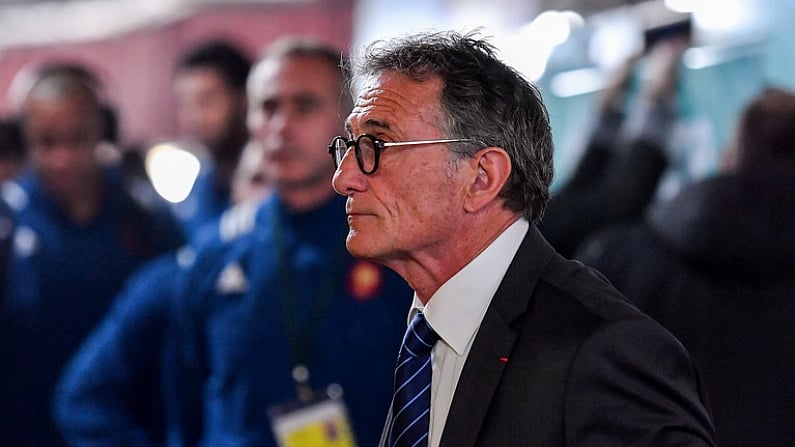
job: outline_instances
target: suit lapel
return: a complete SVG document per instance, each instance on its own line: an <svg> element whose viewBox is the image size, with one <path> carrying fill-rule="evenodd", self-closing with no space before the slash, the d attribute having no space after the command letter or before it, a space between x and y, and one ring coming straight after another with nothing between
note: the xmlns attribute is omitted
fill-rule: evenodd
<svg viewBox="0 0 795 447"><path fill-rule="evenodd" d="M467 447L474 446L490 406L491 401L506 365L517 337L517 333L509 326L517 317L527 311L535 285L555 252L543 238L534 225L531 226L492 300L481 324L458 382L439 447Z"/></svg>
<svg viewBox="0 0 795 447"><path fill-rule="evenodd" d="M392 416L391 403L390 408L382 431L378 446L381 447L387 447L388 443L389 430L388 429L391 425Z"/></svg>

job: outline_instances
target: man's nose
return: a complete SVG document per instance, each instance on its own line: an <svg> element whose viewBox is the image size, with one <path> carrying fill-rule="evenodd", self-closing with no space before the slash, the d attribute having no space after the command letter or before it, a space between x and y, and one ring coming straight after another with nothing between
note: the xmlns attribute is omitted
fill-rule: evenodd
<svg viewBox="0 0 795 447"><path fill-rule="evenodd" d="M349 148L344 154L334 175L332 181L332 185L335 191L340 195L347 196L354 192L359 192L364 191L367 187L367 178L361 171L358 166L353 148Z"/></svg>

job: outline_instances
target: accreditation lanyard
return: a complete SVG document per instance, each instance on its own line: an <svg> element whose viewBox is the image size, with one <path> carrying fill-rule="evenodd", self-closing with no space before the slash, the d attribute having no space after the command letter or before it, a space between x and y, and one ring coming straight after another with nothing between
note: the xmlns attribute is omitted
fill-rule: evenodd
<svg viewBox="0 0 795 447"><path fill-rule="evenodd" d="M313 301L309 309L309 319L303 331L300 326L297 306L296 279L291 268L291 257L295 252L295 243L292 250L288 249L288 243L282 220L276 211L272 214L275 244L275 260L279 267L278 272L281 285L281 301L291 362L294 368L308 365L319 330L326 315L334 294L336 280L339 280L343 263L336 261L342 258L345 248L345 243L341 240L338 247L334 249L328 261L328 267L320 277L298 278L303 282L307 282L319 280L321 284L317 297Z"/></svg>

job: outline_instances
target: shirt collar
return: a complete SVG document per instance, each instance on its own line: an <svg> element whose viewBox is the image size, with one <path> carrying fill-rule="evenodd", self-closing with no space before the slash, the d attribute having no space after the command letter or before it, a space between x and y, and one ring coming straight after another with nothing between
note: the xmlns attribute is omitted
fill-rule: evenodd
<svg viewBox="0 0 795 447"><path fill-rule="evenodd" d="M410 322L416 312L423 311L427 321L445 343L459 355L463 355L474 337L494 294L499 286L529 227L529 223L525 218L520 218L501 234L484 250L438 289L423 308L422 303L415 293L408 321Z"/></svg>

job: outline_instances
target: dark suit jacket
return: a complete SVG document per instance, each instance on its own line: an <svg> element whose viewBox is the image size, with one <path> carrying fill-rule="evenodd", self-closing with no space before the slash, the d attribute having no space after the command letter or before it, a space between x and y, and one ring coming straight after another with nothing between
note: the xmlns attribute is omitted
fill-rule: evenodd
<svg viewBox="0 0 795 447"><path fill-rule="evenodd" d="M630 304L596 272L575 261L564 260L546 241L532 225L485 315L459 380L441 440L441 447L494 446L595 446L714 445L714 432L696 366L680 343L668 332Z"/></svg>

